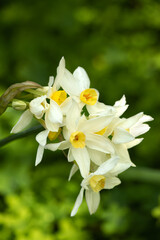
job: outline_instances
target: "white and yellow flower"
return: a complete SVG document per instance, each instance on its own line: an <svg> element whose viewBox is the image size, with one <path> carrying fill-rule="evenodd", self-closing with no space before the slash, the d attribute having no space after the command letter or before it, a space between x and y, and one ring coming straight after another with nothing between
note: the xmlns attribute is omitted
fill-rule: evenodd
<svg viewBox="0 0 160 240"><path fill-rule="evenodd" d="M84 190L85 194L86 200L90 214L91 214L95 213L99 205L100 201L100 191L103 189L111 189L116 186L120 184L121 182L111 171L113 170L116 165L118 161L118 157L113 157L108 160L102 164L101 165L94 173L90 173L86 178L85 177L81 183L81 187L82 187L78 196L76 200L75 204L71 213L71 216L73 216L77 213L78 209L82 202L83 198Z"/></svg>
<svg viewBox="0 0 160 240"><path fill-rule="evenodd" d="M20 131L28 125L31 121L33 117L33 116L37 119L42 119L45 113L45 124L46 128L50 131L56 132L59 128L62 123L63 119L63 115L67 110L67 106L72 103L69 103L69 99L67 99L67 95L65 91L61 90L57 90L60 88L59 82L62 77L63 79L63 75L65 70L65 62L64 58L62 58L57 69L57 75L55 80L55 82L53 77L50 77L48 87L45 87L46 91L46 94L36 98L32 100L29 104L29 109L26 110L21 116L19 120L16 125L12 128L11 132L16 133ZM48 98L49 102L48 104L47 100Z"/></svg>
<svg viewBox="0 0 160 240"><path fill-rule="evenodd" d="M88 106L92 106L96 104L98 100L99 96L99 92L95 89L94 88L90 88L90 80L86 72L82 67L78 67L74 72L72 75L66 68L64 72L63 78L60 79L60 84L65 91L67 92L70 97L74 99L77 103L79 103L81 107L85 105Z"/></svg>
<svg viewBox="0 0 160 240"><path fill-rule="evenodd" d="M104 135L107 137L108 136L112 136L112 141L115 145L116 144L131 143L129 144L128 144L128 148L130 148L132 144L133 146L136 145L142 141L142 139L134 139L138 136L147 132L150 128L148 124L144 124L144 122L151 121L153 120L153 118L147 115L143 114L143 112L141 112L127 119L125 118L119 119L121 118L114 118L114 119L108 126L106 131Z"/></svg>
<svg viewBox="0 0 160 240"><path fill-rule="evenodd" d="M107 139L103 136L96 134L99 130L103 128L110 123L113 117L111 114L107 117L99 117L87 120L85 116L80 116L79 107L77 103L73 101L72 105L66 116L66 127L63 128L63 133L65 140L60 143L46 144L46 148L54 151L58 149L65 149L69 148L68 157L68 161L71 162L75 160L80 170L82 176L85 177L87 176L90 170L90 157L88 149L90 149L90 151L95 150L106 153L114 153L114 148L109 139Z"/></svg>
<svg viewBox="0 0 160 240"><path fill-rule="evenodd" d="M57 138L61 132L61 128L58 128L60 129L56 132L48 131L50 130L46 129L37 134L36 139L36 140L39 144L37 151L35 165L36 166L40 163L43 157L44 150L47 143L47 139L51 140L49 141L54 141L56 138L57 140Z"/></svg>

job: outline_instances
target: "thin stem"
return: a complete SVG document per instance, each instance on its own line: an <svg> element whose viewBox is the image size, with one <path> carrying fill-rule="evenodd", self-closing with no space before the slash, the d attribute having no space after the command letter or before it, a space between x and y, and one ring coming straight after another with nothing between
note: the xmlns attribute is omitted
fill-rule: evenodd
<svg viewBox="0 0 160 240"><path fill-rule="evenodd" d="M1 147L7 144L8 143L20 138L22 138L32 134L37 133L45 128L42 127L42 125L38 125L33 127L32 127L24 131L11 135L1 140L0 141L0 147Z"/></svg>

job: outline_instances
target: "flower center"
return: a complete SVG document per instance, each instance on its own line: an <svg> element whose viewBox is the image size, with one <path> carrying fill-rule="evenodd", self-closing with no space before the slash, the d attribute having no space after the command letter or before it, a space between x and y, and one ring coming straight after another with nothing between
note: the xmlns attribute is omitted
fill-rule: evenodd
<svg viewBox="0 0 160 240"><path fill-rule="evenodd" d="M55 140L61 132L61 128L59 128L58 132L54 132L50 131L48 135L48 139L51 141Z"/></svg>
<svg viewBox="0 0 160 240"><path fill-rule="evenodd" d="M55 101L58 105L60 105L65 101L67 97L67 93L63 90L58 90L60 91L53 92L50 97L51 99Z"/></svg>
<svg viewBox="0 0 160 240"><path fill-rule="evenodd" d="M78 148L84 148L85 146L85 140L86 138L84 133L79 131L75 131L77 132L73 132L70 137L70 141L73 147Z"/></svg>
<svg viewBox="0 0 160 240"><path fill-rule="evenodd" d="M85 89L85 90L81 92L80 96L80 100L86 104L90 105L94 105L97 101L98 99L98 95L95 89L92 89L88 88L90 89Z"/></svg>
<svg viewBox="0 0 160 240"><path fill-rule="evenodd" d="M100 175L95 175L91 177L89 181L89 183L91 187L94 192L98 192L102 190L104 188L105 184L105 182L106 178L104 176Z"/></svg>
<svg viewBox="0 0 160 240"><path fill-rule="evenodd" d="M104 135L104 134L106 131L107 127L106 127L101 130L97 132L94 133L100 135Z"/></svg>

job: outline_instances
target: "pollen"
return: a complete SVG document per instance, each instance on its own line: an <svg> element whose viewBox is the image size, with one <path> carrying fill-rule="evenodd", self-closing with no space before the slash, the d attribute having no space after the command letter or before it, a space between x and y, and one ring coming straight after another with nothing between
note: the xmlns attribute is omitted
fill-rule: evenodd
<svg viewBox="0 0 160 240"><path fill-rule="evenodd" d="M78 148L84 148L85 146L85 140L86 138L84 133L79 131L75 131L77 132L73 132L70 137L70 141L73 147Z"/></svg>
<svg viewBox="0 0 160 240"><path fill-rule="evenodd" d="M90 89L85 89L85 90L81 92L80 96L80 100L86 104L90 105L94 105L97 101L98 99L98 95L96 90L94 89L88 88Z"/></svg>
<svg viewBox="0 0 160 240"><path fill-rule="evenodd" d="M101 130L97 132L94 133L100 135L104 135L104 134L106 131L107 127L106 127Z"/></svg>
<svg viewBox="0 0 160 240"><path fill-rule="evenodd" d="M100 175L95 175L91 177L89 181L90 186L94 192L98 192L102 190L104 188L105 184L105 182L106 178L104 176Z"/></svg>
<svg viewBox="0 0 160 240"><path fill-rule="evenodd" d="M48 135L48 139L51 141L55 140L59 135L61 132L61 128L59 128L58 132L54 132L50 131Z"/></svg>
<svg viewBox="0 0 160 240"><path fill-rule="evenodd" d="M51 99L55 101L58 105L60 105L65 101L67 97L67 93L63 90L58 90L60 91L53 92L50 97Z"/></svg>

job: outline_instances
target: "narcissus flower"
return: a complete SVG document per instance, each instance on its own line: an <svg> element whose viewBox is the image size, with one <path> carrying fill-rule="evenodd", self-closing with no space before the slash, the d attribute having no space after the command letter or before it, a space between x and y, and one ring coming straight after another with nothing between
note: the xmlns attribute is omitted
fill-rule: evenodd
<svg viewBox="0 0 160 240"><path fill-rule="evenodd" d="M99 92L95 89L94 88L90 88L90 81L88 76L86 72L82 67L78 67L74 72L73 75L66 69L65 69L63 78L62 79L61 77L60 84L65 91L78 103L82 106L84 106L86 103L86 106L92 106L96 104L98 100L99 96Z"/></svg>
<svg viewBox="0 0 160 240"><path fill-rule="evenodd" d="M37 166L41 161L43 157L44 150L47 143L47 139L51 140L49 141L54 141L59 135L61 131L61 128L58 128L60 129L56 132L49 131L48 129L45 130L41 132L36 136L36 140L39 144L37 151L35 165Z"/></svg>
<svg viewBox="0 0 160 240"><path fill-rule="evenodd" d="M54 77L50 77L48 85L48 88L46 88L46 94L39 97L33 99L29 104L29 109L26 110L21 116L19 120L16 125L12 128L11 133L16 133L20 131L26 127L31 121L33 117L33 116L37 119L42 119L42 118L45 113L45 126L51 131L58 131L60 124L62 124L63 118L63 111L65 111L66 105L70 104L68 98L67 100L67 95L65 91L58 91L58 88L60 88L59 82L60 80L63 76L65 68L65 62L64 58L62 58L57 69L57 76L54 82ZM49 103L48 104L47 99L49 99Z"/></svg>
<svg viewBox="0 0 160 240"><path fill-rule="evenodd" d="M100 191L104 189L111 189L122 182L114 175L110 172L116 165L118 161L118 157L115 157L108 160L102 164L101 165L94 173L90 173L86 178L85 177L81 183L81 187L82 187L79 194L77 198L73 209L71 213L71 216L73 216L77 213L78 209L82 202L83 198L84 190L85 194L86 200L90 214L94 214L97 209L99 205L100 199Z"/></svg>
<svg viewBox="0 0 160 240"><path fill-rule="evenodd" d="M110 115L107 117L99 117L87 120L85 116L80 116L79 107L76 102L73 102L71 107L66 116L66 126L63 131L65 141L62 142L66 150L66 146L68 146L69 150L68 157L68 161L70 162L75 160L80 170L82 176L85 177L88 175L90 168L90 156L88 150L89 149L90 151L95 150L106 153L114 153L114 148L110 140L100 135L99 135L95 133L97 132L105 126L110 123L113 117L114 116ZM62 149L61 143L58 147L58 144L49 144L45 147L50 150L54 151L58 149L60 146Z"/></svg>
<svg viewBox="0 0 160 240"><path fill-rule="evenodd" d="M37 134L36 139L38 147L35 166L41 162L45 148L52 151L61 150L68 150L67 155L67 160L73 164L69 176L70 181L72 176L79 170L83 179L81 183L81 189L71 213L73 217L77 212L79 207L82 203L84 192L90 214L94 214L99 205L100 199L100 191L104 189L111 189L121 183L117 176L122 172L135 165L131 161L128 150L140 143L144 138L136 138L146 132L151 128L145 123L154 119L142 112L128 118L121 118L122 114L127 110L128 106L124 94L120 100L115 102L113 106L107 105L99 101L99 92L95 89L90 87L90 80L86 72L82 67L78 67L72 75L66 68L64 58L62 58L57 69L57 74L56 78L50 77L48 85L39 90L40 85L33 83L31 85L38 89L28 89L30 102L24 100L11 98L13 108L20 110L25 110L17 123L10 132L15 133L20 131L30 123L33 117L44 127L44 130ZM1 111L5 111L3 106ZM5 93L2 99L4 101Z"/></svg>

